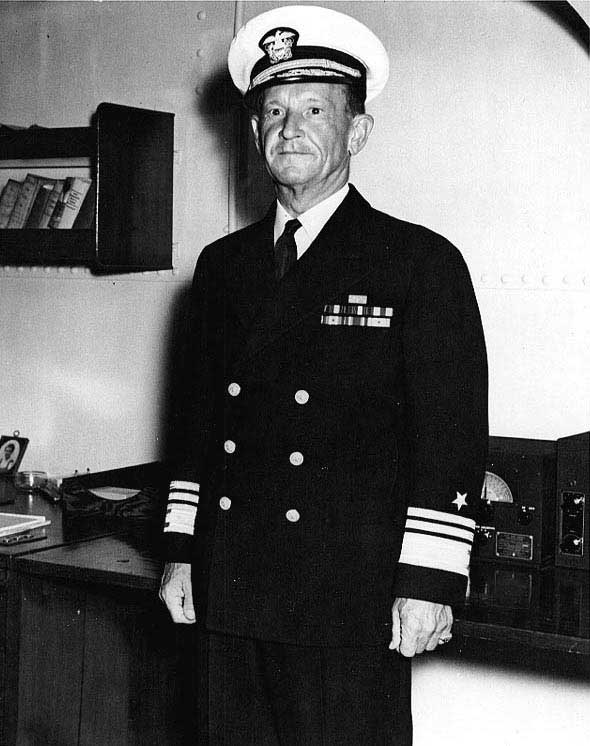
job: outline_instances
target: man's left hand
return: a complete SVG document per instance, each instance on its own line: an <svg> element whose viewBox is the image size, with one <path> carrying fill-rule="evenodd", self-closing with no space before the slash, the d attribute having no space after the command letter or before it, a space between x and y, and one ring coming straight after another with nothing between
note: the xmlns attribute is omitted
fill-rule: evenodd
<svg viewBox="0 0 590 746"><path fill-rule="evenodd" d="M412 657L425 651L433 651L441 644L448 641L451 637L451 630L453 622L453 614L449 606L421 600L403 598L399 598L394 601L392 609L392 639L389 647L406 657Z"/></svg>

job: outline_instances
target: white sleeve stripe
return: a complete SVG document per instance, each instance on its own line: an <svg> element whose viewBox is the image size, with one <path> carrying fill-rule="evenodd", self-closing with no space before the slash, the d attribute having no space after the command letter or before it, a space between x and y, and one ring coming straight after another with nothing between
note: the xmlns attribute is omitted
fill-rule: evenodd
<svg viewBox="0 0 590 746"><path fill-rule="evenodd" d="M418 531L431 533L442 536L456 537L472 543L474 534L471 530L445 524L435 523L408 518L405 526L406 530L410 530L414 529Z"/></svg>
<svg viewBox="0 0 590 746"><path fill-rule="evenodd" d="M194 536L194 526L191 524L174 524L170 523L165 525L163 533L182 533L190 536Z"/></svg>
<svg viewBox="0 0 590 746"><path fill-rule="evenodd" d="M175 504L173 505L169 505L167 509L167 514L190 515L196 515L196 507L184 504Z"/></svg>
<svg viewBox="0 0 590 746"><path fill-rule="evenodd" d="M459 537L446 536L442 534L438 534L430 531L410 529L406 529L406 532L427 536L430 536L443 539L449 541L457 542L467 544L470 546L472 545L472 539L468 539Z"/></svg>
<svg viewBox="0 0 590 746"><path fill-rule="evenodd" d="M199 496L186 493L182 492L174 492L169 495L168 504L175 503L181 504L186 503L197 505L199 501Z"/></svg>
<svg viewBox="0 0 590 746"><path fill-rule="evenodd" d="M170 482L170 490L185 490L195 492L200 492L200 487L199 483L186 481L175 480Z"/></svg>
<svg viewBox="0 0 590 746"><path fill-rule="evenodd" d="M183 533L193 535L194 531L197 512L196 507L185 505L173 505L168 508L164 530L164 533L171 532Z"/></svg>
<svg viewBox="0 0 590 746"><path fill-rule="evenodd" d="M400 558L401 563L443 570L464 575L468 575L469 560L471 548L470 544L442 537L408 532L404 536Z"/></svg>
<svg viewBox="0 0 590 746"><path fill-rule="evenodd" d="M408 518L424 519L428 519L465 527L475 529L475 520L461 516L457 514L410 506L407 511Z"/></svg>
<svg viewBox="0 0 590 746"><path fill-rule="evenodd" d="M475 531L475 526L470 527L453 523L449 521L431 520L410 516L408 516L407 521L414 521L416 525L420 524L423 526L428 526L433 528L433 530L438 530L443 531L448 527L467 532L474 533Z"/></svg>
<svg viewBox="0 0 590 746"><path fill-rule="evenodd" d="M462 568L458 568L454 565L449 564L448 566L438 558L423 558L419 561L415 561L411 556L400 557L399 563L417 566L425 567L430 569L439 570L461 575L468 577L469 575L468 567Z"/></svg>

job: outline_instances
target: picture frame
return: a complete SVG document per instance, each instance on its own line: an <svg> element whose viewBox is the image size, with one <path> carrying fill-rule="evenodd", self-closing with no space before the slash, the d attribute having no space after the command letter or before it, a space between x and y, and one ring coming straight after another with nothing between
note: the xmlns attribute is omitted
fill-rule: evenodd
<svg viewBox="0 0 590 746"><path fill-rule="evenodd" d="M12 436L6 435L0 436L0 477L8 475L12 475L16 473L26 450L29 440L21 437L16 431Z"/></svg>

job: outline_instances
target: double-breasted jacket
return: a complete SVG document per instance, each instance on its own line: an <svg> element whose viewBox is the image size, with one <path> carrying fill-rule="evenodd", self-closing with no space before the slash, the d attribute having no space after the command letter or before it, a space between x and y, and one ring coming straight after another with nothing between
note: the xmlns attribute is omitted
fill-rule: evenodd
<svg viewBox="0 0 590 746"><path fill-rule="evenodd" d="M397 595L453 604L462 600L465 591L476 504L481 494L487 446L487 364L481 321L468 271L460 253L440 235L374 210L351 185L349 194L299 261L279 283L273 280L273 209L262 221L213 243L199 256L192 292L193 307L184 393L186 427L171 485L164 537L167 560L192 563L196 605L209 629L263 639L314 645L367 645L389 640L392 602Z"/></svg>

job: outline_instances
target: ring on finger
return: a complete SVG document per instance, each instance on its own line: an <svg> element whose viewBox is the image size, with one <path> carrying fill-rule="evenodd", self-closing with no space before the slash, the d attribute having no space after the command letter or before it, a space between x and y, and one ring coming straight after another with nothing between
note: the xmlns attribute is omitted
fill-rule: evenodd
<svg viewBox="0 0 590 746"><path fill-rule="evenodd" d="M438 640L438 644L441 645L448 643L452 638L452 634L448 636L442 637Z"/></svg>

